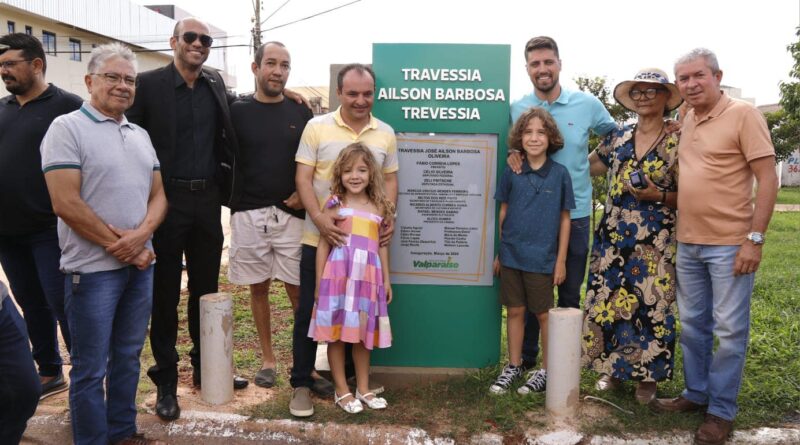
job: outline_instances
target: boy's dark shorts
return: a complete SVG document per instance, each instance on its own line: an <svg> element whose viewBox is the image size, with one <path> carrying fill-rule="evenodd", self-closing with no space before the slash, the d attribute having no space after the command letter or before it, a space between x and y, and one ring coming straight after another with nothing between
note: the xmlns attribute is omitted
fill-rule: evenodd
<svg viewBox="0 0 800 445"><path fill-rule="evenodd" d="M545 274L528 272L506 267L501 265L500 276L500 303L508 307L526 307L528 311L536 314L545 312L554 307L553 274Z"/></svg>

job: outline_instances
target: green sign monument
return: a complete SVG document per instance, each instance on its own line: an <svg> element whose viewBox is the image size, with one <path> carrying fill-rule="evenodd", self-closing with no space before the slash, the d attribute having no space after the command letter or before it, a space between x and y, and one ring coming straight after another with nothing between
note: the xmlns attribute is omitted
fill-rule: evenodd
<svg viewBox="0 0 800 445"><path fill-rule="evenodd" d="M394 346L386 350L375 350L373 365L393 367L455 368L478 368L497 363L500 350L500 308L497 297L498 287L491 271L496 242L495 230L496 206L493 198L497 176L505 164L505 145L509 122L509 81L510 49L508 45L426 44L374 44L373 49L373 68L376 74L376 98L374 114L391 125L397 133L400 165L399 178L398 217L391 247L390 262L394 299L390 307Z"/></svg>

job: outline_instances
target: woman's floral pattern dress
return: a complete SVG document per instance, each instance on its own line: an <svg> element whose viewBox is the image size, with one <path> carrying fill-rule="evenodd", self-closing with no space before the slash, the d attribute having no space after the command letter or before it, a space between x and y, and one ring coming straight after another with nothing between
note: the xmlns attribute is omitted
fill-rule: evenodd
<svg viewBox="0 0 800 445"><path fill-rule="evenodd" d="M674 302L676 297L675 264L676 249L675 232L676 212L665 205L650 201L638 201L625 187L633 170L640 167L660 190L677 191L677 134L666 135L638 162L634 150L634 126L624 126L608 135L596 150L600 158L608 168L607 176L609 189L603 215L595 232L585 300L585 315L583 327L583 363L595 371L620 379L653 382L671 378L674 364L675 330Z"/></svg>

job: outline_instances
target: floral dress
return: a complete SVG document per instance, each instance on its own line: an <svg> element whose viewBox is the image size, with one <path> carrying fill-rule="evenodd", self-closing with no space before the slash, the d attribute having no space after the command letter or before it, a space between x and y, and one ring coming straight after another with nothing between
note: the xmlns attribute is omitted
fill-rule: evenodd
<svg viewBox="0 0 800 445"><path fill-rule="evenodd" d="M619 379L651 382L671 379L674 367L675 327L674 303L676 296L675 266L676 250L675 231L676 211L665 205L650 201L638 201L625 187L632 171L640 167L661 191L677 191L677 134L665 135L638 161L634 149L635 126L624 126L608 135L595 151L608 169L607 175L609 190L602 218L595 231L585 301L585 315L583 327L583 363L598 373L609 375Z"/></svg>

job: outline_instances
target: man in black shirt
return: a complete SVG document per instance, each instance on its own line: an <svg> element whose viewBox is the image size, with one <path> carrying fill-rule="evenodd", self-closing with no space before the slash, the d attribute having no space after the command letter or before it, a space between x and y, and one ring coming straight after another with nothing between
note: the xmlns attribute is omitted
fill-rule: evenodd
<svg viewBox="0 0 800 445"><path fill-rule="evenodd" d="M33 349L33 356L38 366L44 396L68 389L63 374L57 334L57 321L68 350L71 346L69 329L64 312L64 276L59 269L60 253L56 228L57 218L53 211L42 172L40 144L51 122L58 116L79 109L82 103L81 98L45 82L46 62L45 55L39 40L21 32L0 37L0 75L10 95L0 99L0 210L0 262L8 278L14 297L22 310Z"/></svg>
<svg viewBox="0 0 800 445"><path fill-rule="evenodd" d="M299 266L304 213L302 204L296 192L294 179L296 167L294 159L299 141L306 124L313 116L307 107L285 98L283 92L291 67L290 55L284 45L278 42L267 42L257 49L252 67L257 83L256 92L231 104L231 115L240 150L240 166L244 176L241 198L232 208L230 257L228 275L231 283L250 286L251 306L261 345L262 357L262 368L256 375L254 382L261 387L273 387L276 377L276 362L271 343L269 289L272 278L283 282L292 305L296 309L299 296Z"/></svg>
<svg viewBox="0 0 800 445"><path fill-rule="evenodd" d="M199 298L204 295L217 292L223 237L221 222L221 205L233 205L238 197L239 179L232 173L238 151L230 119L229 104L233 97L227 93L223 80L217 71L203 67L213 42L208 25L194 18L185 18L176 24L170 45L174 52L174 61L167 66L139 74L134 104L126 114L129 120L148 130L159 159L169 208L164 221L154 234L153 244L157 258L154 274L154 286L150 341L156 363L148 371L148 375L158 387L156 413L162 420L175 420L181 415L177 400L178 356L176 348L182 265L182 259L185 253L188 276L188 324L193 346L189 354L193 368L193 383L200 386ZM247 387L247 380L236 377L233 382L235 390Z"/></svg>

